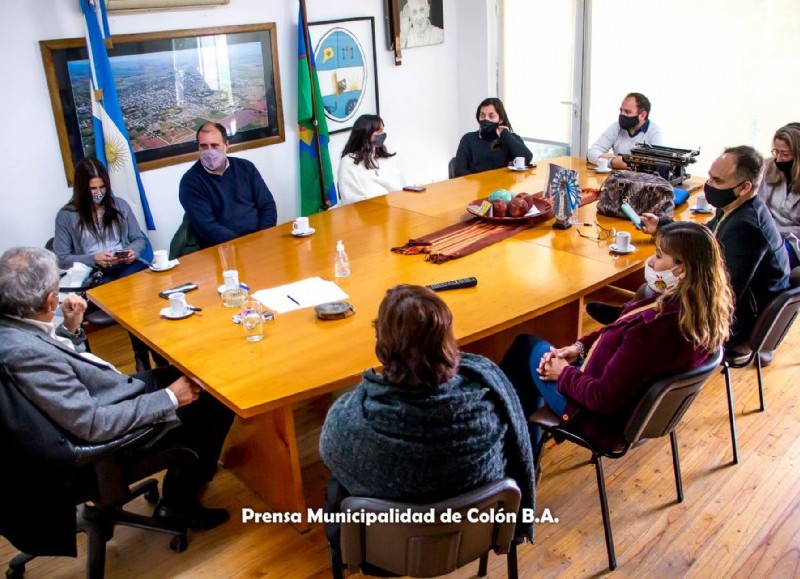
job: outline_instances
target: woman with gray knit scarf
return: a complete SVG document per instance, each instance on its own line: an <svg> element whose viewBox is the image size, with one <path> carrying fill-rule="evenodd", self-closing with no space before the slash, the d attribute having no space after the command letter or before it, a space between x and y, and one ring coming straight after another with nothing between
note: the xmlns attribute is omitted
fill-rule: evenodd
<svg viewBox="0 0 800 579"><path fill-rule="evenodd" d="M527 421L515 391L502 371L492 362L482 356L459 352L452 328L452 314L446 304L432 291L421 286L401 285L389 290L379 308L376 329L376 355L383 366L382 373L367 369L358 387L338 399L327 414L320 441L320 454L332 474L325 509L336 512L342 499L350 495L425 503L453 497L506 476L515 479L522 493L520 508L534 509L534 466ZM334 561L339 549L338 525L325 525ZM532 524L519 523L516 535L532 540Z"/></svg>

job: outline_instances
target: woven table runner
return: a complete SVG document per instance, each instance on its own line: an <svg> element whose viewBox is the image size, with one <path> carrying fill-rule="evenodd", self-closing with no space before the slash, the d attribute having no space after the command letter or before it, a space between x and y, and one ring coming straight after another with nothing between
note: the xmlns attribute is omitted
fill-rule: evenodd
<svg viewBox="0 0 800 579"><path fill-rule="evenodd" d="M408 255L427 254L426 261L438 264L463 257L514 235L524 230L549 220L553 217L552 211L523 221L506 224L489 221L478 217L446 227L416 239L411 239L403 246L391 248L392 252ZM597 189L584 189L582 193L581 206L597 200Z"/></svg>

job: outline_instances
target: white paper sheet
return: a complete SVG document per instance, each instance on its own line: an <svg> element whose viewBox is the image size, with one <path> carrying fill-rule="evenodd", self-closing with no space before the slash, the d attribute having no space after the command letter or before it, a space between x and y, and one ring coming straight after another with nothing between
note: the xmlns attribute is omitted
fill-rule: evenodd
<svg viewBox="0 0 800 579"><path fill-rule="evenodd" d="M324 280L318 277L313 277L289 284L273 288L255 291L252 296L270 309L280 314L303 308L312 307L324 303L344 300L349 297L340 287L333 282Z"/></svg>

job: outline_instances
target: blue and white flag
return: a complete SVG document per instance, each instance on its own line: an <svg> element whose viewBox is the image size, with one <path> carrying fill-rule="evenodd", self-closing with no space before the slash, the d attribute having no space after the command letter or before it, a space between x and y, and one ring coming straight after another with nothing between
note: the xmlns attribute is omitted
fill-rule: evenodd
<svg viewBox="0 0 800 579"><path fill-rule="evenodd" d="M110 37L105 4L104 0L79 0L86 24L86 39L91 71L91 89L94 132L97 158L106 165L109 172L114 195L127 201L142 228L148 230L155 230L154 224L122 114L106 47L105 40Z"/></svg>

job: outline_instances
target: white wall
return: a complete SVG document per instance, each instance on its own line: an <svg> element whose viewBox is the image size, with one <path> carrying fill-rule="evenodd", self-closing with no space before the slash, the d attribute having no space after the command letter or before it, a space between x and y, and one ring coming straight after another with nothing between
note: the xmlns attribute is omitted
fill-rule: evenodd
<svg viewBox="0 0 800 579"><path fill-rule="evenodd" d="M797 104L800 77L796 74L800 16L797 0L677 0L655 3L636 0L593 0L592 20L591 112L589 116L589 144L617 118L619 105L625 94L632 91L645 93L652 102L652 118L662 126L668 147L702 148L697 164L688 167L691 173L704 178L711 164L727 146L750 145L769 157L774 132L786 123L800 120L800 109ZM614 29L633 31L629 34L609 34Z"/></svg>
<svg viewBox="0 0 800 579"><path fill-rule="evenodd" d="M375 16L380 108L389 135L386 146L398 152L408 183L425 183L446 178L447 161L454 155L460 135L474 126L474 107L486 95L489 79L485 55L487 3L494 0L444 0L445 44L405 51L402 66L394 67L392 53L386 49L383 0L308 0L309 20L316 21L361 16ZM4 78L4 90L0 91L0 108L3 112L3 129L0 133L0 251L16 245L42 245L53 233L54 214L71 196L65 177L38 44L39 40L84 36L82 18L77 0L27 0L3 5L4 22L0 39L0 78ZM298 3L294 0L234 0L226 7L110 16L111 33L119 34L276 21L286 143L235 153L256 163L277 200L280 223L297 216L299 190L296 115L296 48ZM183 214L176 196L180 178L191 164L183 164L141 173L158 229L150 235L156 247L166 247ZM337 159L347 137L347 133L332 136L331 155ZM474 60L484 58L476 68Z"/></svg>

